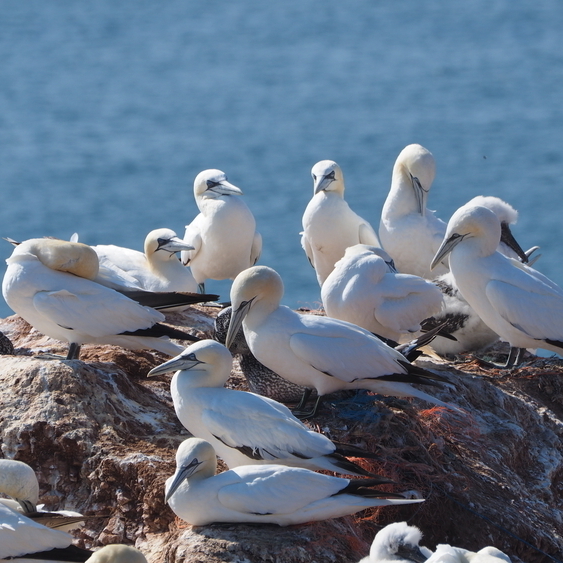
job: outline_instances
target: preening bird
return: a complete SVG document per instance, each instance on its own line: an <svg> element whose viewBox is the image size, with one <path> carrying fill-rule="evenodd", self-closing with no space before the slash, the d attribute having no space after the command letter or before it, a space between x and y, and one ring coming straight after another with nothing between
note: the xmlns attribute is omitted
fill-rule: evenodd
<svg viewBox="0 0 563 563"><path fill-rule="evenodd" d="M231 286L231 299L233 310L226 341L227 348L242 325L249 348L258 360L279 375L299 385L316 390L319 396L345 389L366 389L383 394L400 397L417 397L430 402L451 408L455 408L413 387L412 383L434 383L445 379L431 372L410 364L402 354L387 345L368 331L350 323L316 315L302 315L280 304L283 293L283 283L279 274L269 267L256 266L240 273ZM312 416L316 411L318 400L312 412L300 414Z"/></svg>
<svg viewBox="0 0 563 563"><path fill-rule="evenodd" d="M429 191L435 176L435 159L430 151L418 144L411 144L404 148L397 158L393 170L390 190L383 207L379 229L379 238L383 247L393 259L399 272L418 276L428 279L444 274L449 270L446 263L437 264L434 271L430 271L430 263L441 243L447 225L426 207Z"/></svg>
<svg viewBox="0 0 563 563"><path fill-rule="evenodd" d="M395 522L384 527L377 533L372 543L369 555L363 558L359 563L424 563L432 554L431 550L419 545L422 538L422 533L419 528L409 525L405 522Z"/></svg>
<svg viewBox="0 0 563 563"><path fill-rule="evenodd" d="M216 475L216 456L212 446L204 440L189 437L179 447L176 456L176 473L166 481L166 500L176 515L190 524L198 526L217 522L240 523L270 523L284 526L344 516L369 507L422 502L423 499L406 499L400 495L378 491L372 487L378 484L369 479L345 479L317 473L307 469L277 465L250 465L237 467Z"/></svg>
<svg viewBox="0 0 563 563"><path fill-rule="evenodd" d="M230 352L221 344L213 340L203 340L188 347L183 353L150 371L149 376L176 370L171 382L171 393L176 414L183 425L193 436L207 440L230 468L251 464L268 464L272 463L318 470L325 470L348 474L368 476L380 479L380 483L390 483L389 479L376 476L349 460L345 456L377 458L376 455L351 445L336 443L321 434L311 430L291 414L290 410L282 404L263 396L223 387L231 374L232 360Z"/></svg>
<svg viewBox="0 0 563 563"><path fill-rule="evenodd" d="M219 170L209 169L198 174L194 182L194 195L197 206L200 212L186 228L184 241L193 246L193 250L181 252L184 265L189 265L195 279L203 294L205 280L210 279L218 280L233 279L243 270L255 264L260 256L262 247L262 237L256 230L256 223L253 215L243 200L239 197L243 192L228 181L225 173Z"/></svg>
<svg viewBox="0 0 563 563"><path fill-rule="evenodd" d="M8 265L2 284L2 293L8 305L19 315L40 332L55 339L69 342L70 347L67 359L77 359L81 344L87 343L110 344L132 349L152 348L173 356L184 348L170 341L169 337L192 341L197 339L185 332L163 325L164 315L156 310L142 305L119 292L93 281L99 273L99 262L95 251L89 246L79 243L46 238L42 239L30 239L16 246L12 254L6 261ZM149 292L139 292L150 297L162 295Z"/></svg>
<svg viewBox="0 0 563 563"><path fill-rule="evenodd" d="M433 283L417 276L398 273L388 264L392 261L384 250L366 245L355 245L346 249L344 257L339 260L321 288L321 297L327 316L355 324L377 335L399 342L412 338L412 334L421 330L420 322L440 312L443 302L442 292Z"/></svg>
<svg viewBox="0 0 563 563"><path fill-rule="evenodd" d="M436 264L449 255L450 268L456 285L464 298L486 324L505 341L509 342L512 348L507 363L508 368L518 362L523 350L527 348L543 348L560 354L563 348L563 289L540 273L516 260L506 257L497 250L501 232L500 221L493 211L481 206L470 207L464 206L455 212L449 222L443 242L431 264Z"/></svg>
<svg viewBox="0 0 563 563"><path fill-rule="evenodd" d="M306 208L302 220L303 229L301 241L302 246L311 264L316 272L318 282L321 287L327 277L333 269L335 264L344 254L347 247L359 244L368 244L380 247L378 236L369 223L351 210L344 198L345 185L342 171L338 164L330 160L323 160L314 165L311 171L314 183L313 188L314 194Z"/></svg>

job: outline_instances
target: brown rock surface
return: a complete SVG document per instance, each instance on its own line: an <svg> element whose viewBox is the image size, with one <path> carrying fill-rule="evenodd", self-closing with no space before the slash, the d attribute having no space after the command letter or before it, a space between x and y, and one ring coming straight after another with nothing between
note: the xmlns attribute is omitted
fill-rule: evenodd
<svg viewBox="0 0 563 563"><path fill-rule="evenodd" d="M432 548L438 543L449 543L472 549L494 544L517 561L544 563L562 558L563 548L563 362L539 358L512 372L480 368L474 360L455 365L434 361L419 362L426 367L447 374L456 388L428 391L465 409L464 415L419 402L377 397L364 392L342 393L330 398L311 426L335 439L363 446L382 455L377 463L358 461L365 466L397 480L391 491L417 490L427 499L425 504L372 510L350 517L293 527L230 525L192 527L178 520L163 500L164 481L173 473L175 448L187 435L175 417L169 392L169 375L147 379L147 371L167 358L157 352L133 352L110 346L84 346L80 361L39 360L32 356L40 352L65 353L65 345L42 336L16 316L0 321L0 330L13 341L16 356L0 355L0 456L26 461L36 470L41 486L41 500L50 508L73 508L87 515L104 515L108 518L88 519L85 527L73 532L77 545L94 548L109 543L130 543L141 549L151 563L202 562L355 562L367 554L374 534L386 523L404 519L424 530L423 544ZM187 314L176 314L168 319L172 324L194 327L199 336L211 335L213 310L197 306ZM230 385L241 387L245 382L235 371Z"/></svg>

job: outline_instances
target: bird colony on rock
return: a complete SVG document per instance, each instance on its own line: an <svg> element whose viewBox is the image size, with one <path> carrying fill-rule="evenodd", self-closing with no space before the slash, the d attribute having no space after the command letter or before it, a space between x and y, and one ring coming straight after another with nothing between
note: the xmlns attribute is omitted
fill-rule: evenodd
<svg viewBox="0 0 563 563"><path fill-rule="evenodd" d="M240 190L219 170L204 170L194 179L194 195L199 214L187 225L183 240L170 228L153 229L146 237L143 252L111 245L88 246L75 240L33 239L15 244L2 285L3 296L10 307L39 331L71 345L67 359L77 359L82 343L114 344L132 349L152 348L173 357L148 374L172 373L171 392L177 418L193 436L183 442L176 452L176 470L166 483L164 498L178 516L194 526L217 522L272 523L282 526L343 516L374 506L410 504L424 501L377 489L391 480L364 469L356 460L376 456L354 445L335 443L295 417L314 417L324 395L343 390L361 389L396 397L414 397L462 414L461 410L412 385L449 386L448 379L412 363L405 343L415 338L415 347L430 345L437 353L452 354L483 349L501 337L514 349L507 362L518 362L525 347L560 351L563 345L563 290L531 267L530 257L536 248L524 253L510 231L518 213L500 198L479 196L461 207L445 225L426 205L436 173L435 159L428 149L413 143L402 150L393 167L390 190L382 211L378 233L344 201L344 175L338 163L326 159L312 166L313 195L303 214L301 244L317 276L326 315L300 314L282 305L283 280L271 267L257 265L263 242ZM0 499L0 557L17 557L54 548L68 549L73 538L58 526L76 526L80 516L37 510L39 487L32 469L17 461L0 460L0 490L14 499ZM421 531L401 521L379 531L364 562L420 561L452 563L496 563L510 559L490 546L476 553L441 544L434 553L420 545ZM220 298L203 292L207 280L231 279L230 308L217 315L215 340L202 340L165 324L164 312ZM107 546L96 553L86 552L81 560L93 563L146 561L143 555L128 546ZM232 353L237 355L252 392L225 388L232 369ZM216 475L217 455L230 469ZM350 478L320 474L319 470L354 476ZM278 401L298 402L293 412ZM173 340L188 340L187 349ZM315 405L306 407L312 394Z"/></svg>

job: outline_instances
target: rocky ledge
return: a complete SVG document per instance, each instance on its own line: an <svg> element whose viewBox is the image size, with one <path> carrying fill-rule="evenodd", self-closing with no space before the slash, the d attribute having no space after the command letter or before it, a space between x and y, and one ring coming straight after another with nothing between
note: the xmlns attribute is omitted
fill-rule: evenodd
<svg viewBox="0 0 563 563"><path fill-rule="evenodd" d="M310 426L336 440L353 443L380 454L377 461L356 460L367 468L396 480L390 491L416 490L427 499L423 504L373 509L349 517L292 527L232 525L193 527L177 519L163 499L164 482L174 471L175 448L188 435L175 417L169 391L169 375L147 379L148 370L168 358L156 352L132 352L109 346L84 346L80 361L37 360L37 353L64 353L65 346L36 332L18 316L0 320L0 330L14 343L14 355L0 356L0 456L28 462L37 472L41 487L41 499L50 509L73 508L89 516L84 527L73 532L78 546L90 548L117 542L133 544L144 552L151 563L213 562L325 562L354 563L367 554L374 535L384 524L404 519L424 532L423 544L433 549L437 543L448 543L472 549L494 544L516 562L547 563L562 559L563 547L563 364L560 360L532 358L521 368L509 371L484 368L471 357L453 364L431 358L418 363L449 377L453 387L430 391L463 409L463 414L423 403L382 397L365 392L342 393L329 397ZM198 337L211 337L215 310L198 306L167 318L172 325L191 327ZM231 386L246 388L235 362Z"/></svg>

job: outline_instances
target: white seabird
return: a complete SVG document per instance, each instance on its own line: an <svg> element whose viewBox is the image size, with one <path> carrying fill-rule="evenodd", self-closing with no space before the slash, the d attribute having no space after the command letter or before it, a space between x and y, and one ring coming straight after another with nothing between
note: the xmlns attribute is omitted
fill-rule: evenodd
<svg viewBox="0 0 563 563"><path fill-rule="evenodd" d="M383 483L390 483L388 479L375 476L343 456L350 455L357 457L379 457L356 447L345 444L336 444L323 435L311 430L291 414L287 407L271 399L252 393L224 388L231 372L232 360L230 352L221 344L213 340L203 340L190 346L180 355L151 370L148 375L155 375L177 370L171 381L171 393L176 414L183 425L193 436L204 439L212 445L215 451L231 469L240 465L273 463L317 470L325 470L348 474L376 477Z"/></svg>
<svg viewBox="0 0 563 563"><path fill-rule="evenodd" d="M410 383L422 383L433 384L437 381L446 381L440 376L409 363L401 353L388 346L370 332L350 323L316 315L302 315L280 304L283 293L283 283L280 276L273 269L263 266L256 266L240 273L232 284L231 293L233 314L229 327L226 343L228 348L242 324L247 342L253 354L259 361L279 375L299 385L316 390L319 396L346 389L366 389L382 394L400 397L417 397L429 402L451 408L455 408L413 387ZM305 397L297 409L298 413L304 404ZM318 400L315 407L309 415L315 414Z"/></svg>
<svg viewBox="0 0 563 563"><path fill-rule="evenodd" d="M284 526L339 517L374 506L395 505L420 502L424 499L406 499L396 495L375 490L370 479L345 479L317 473L303 468L289 467L282 465L249 465L237 467L216 475L216 456L212 446L204 440L190 437L180 445L176 457L176 473L166 481L166 500L176 515L192 525L204 525L217 522L240 523L270 523Z"/></svg>
<svg viewBox="0 0 563 563"><path fill-rule="evenodd" d="M430 263L443 238L447 225L426 207L428 195L432 183L435 177L435 161L431 152L418 144L411 144L404 148L397 158L393 170L391 187L383 207L379 229L379 238L383 247L393 259L399 272L415 275L429 279L448 272L447 264L438 264L434 272L430 272Z"/></svg>
<svg viewBox="0 0 563 563"><path fill-rule="evenodd" d="M372 543L369 555L363 558L359 563L424 563L432 554L431 550L419 545L422 538L422 533L419 528L409 525L405 522L395 522L384 527L377 533Z"/></svg>
<svg viewBox="0 0 563 563"><path fill-rule="evenodd" d="M112 245L100 245L92 246L98 256L101 268L107 268L110 272L117 271L120 276L130 282L131 287L156 292L198 292L198 286L189 268L184 267L178 258L177 253L184 251L194 250L192 246L179 238L172 229L163 228L150 231L144 241L144 252ZM121 280L117 279L118 288Z"/></svg>
<svg viewBox="0 0 563 563"><path fill-rule="evenodd" d="M337 163L330 160L323 160L314 165L311 172L314 183L313 188L314 194L306 208L302 220L303 229L301 241L302 246L311 264L315 270L320 287L334 267L335 263L343 256L346 248L358 244L367 244L381 247L378 237L371 225L352 210L344 199L344 192L345 188L342 170Z"/></svg>
<svg viewBox="0 0 563 563"><path fill-rule="evenodd" d="M37 523L20 513L13 510L4 504L0 502L0 560L32 554L57 548L61 549L69 547L73 539L68 533L46 527Z"/></svg>
<svg viewBox="0 0 563 563"><path fill-rule="evenodd" d="M380 336L399 342L412 338L412 334L421 330L420 322L440 312L443 302L441 290L429 281L417 276L398 273L389 266L390 257L380 248L359 244L346 249L344 257L339 260L321 288L321 297L327 316L352 323Z"/></svg>
<svg viewBox="0 0 563 563"><path fill-rule="evenodd" d="M103 547L92 555L85 563L147 563L146 557L137 549L131 546L127 546L122 544L111 544Z"/></svg>
<svg viewBox="0 0 563 563"><path fill-rule="evenodd" d="M255 264L260 256L262 247L262 237L256 230L256 223L253 215L241 197L232 197L242 195L242 191L228 181L225 173L219 170L211 169L198 174L194 182L194 195L197 206L200 212L191 223L187 225L184 238L185 242L193 246L193 250L182 252L182 262L190 267L194 277L203 294L205 280L210 279L218 280L233 279L243 270Z"/></svg>
<svg viewBox="0 0 563 563"><path fill-rule="evenodd" d="M251 352L246 341L242 326L231 343L229 350L234 357L238 359L240 370L246 379L250 392L258 394L285 403L299 402L305 391L303 387L295 384L283 378L259 362ZM225 344L228 328L232 314L232 306L227 306L215 317L213 338L222 344Z"/></svg>
<svg viewBox="0 0 563 563"><path fill-rule="evenodd" d="M425 561L428 563L511 563L511 559L503 552L497 548L492 546L485 547L476 552L473 552L460 547L456 547L446 544L438 544L434 553Z"/></svg>
<svg viewBox="0 0 563 563"><path fill-rule="evenodd" d="M0 499L0 503L5 504L13 509L25 512L36 512L39 498L39 484L34 471L29 465L21 461L5 459L0 459L0 492L12 498L13 503L6 499Z"/></svg>
<svg viewBox="0 0 563 563"><path fill-rule="evenodd" d="M2 283L2 293L9 307L40 332L55 339L70 342L68 359L78 359L80 345L86 343L110 344L132 349L155 349L172 356L177 354L184 348L169 340L169 336L178 339L197 340L193 336L159 323L165 320L164 315L94 281L99 271L97 254L87 245L53 239L30 239L17 246L7 261L8 266Z"/></svg>
<svg viewBox="0 0 563 563"><path fill-rule="evenodd" d="M487 348L496 342L499 338L497 334L485 324L462 296L455 283L452 273L448 272L434 280L443 293L444 297L444 310L425 323L425 328L430 329L438 324L447 322L447 327L456 340L447 339L437 336L430 345L439 355L454 355L464 352L474 352ZM525 253L512 234L510 226L516 223L519 213L510 205L497 197L491 196L477 196L464 205L470 207L477 205L486 207L495 213L501 222L501 237L497 250L505 256L519 260L524 263L528 263L529 257L538 247L534 247Z"/></svg>
<svg viewBox="0 0 563 563"><path fill-rule="evenodd" d="M46 511L43 505L37 505L39 498L39 484L34 471L29 465L21 461L6 459L0 459L0 492L12 498L0 498L0 503L44 526L62 531L68 531L84 524L84 516L76 512L67 510L53 511Z"/></svg>
<svg viewBox="0 0 563 563"><path fill-rule="evenodd" d="M501 233L500 221L494 212L484 207L470 207L464 206L454 213L449 222L444 240L432 263L436 264L449 255L451 271L456 285L464 298L486 324L505 341L509 342L512 349L506 365L510 366L517 362L522 351L527 348L542 348L561 354L563 347L563 289L537 271L515 260L508 258L497 251Z"/></svg>

